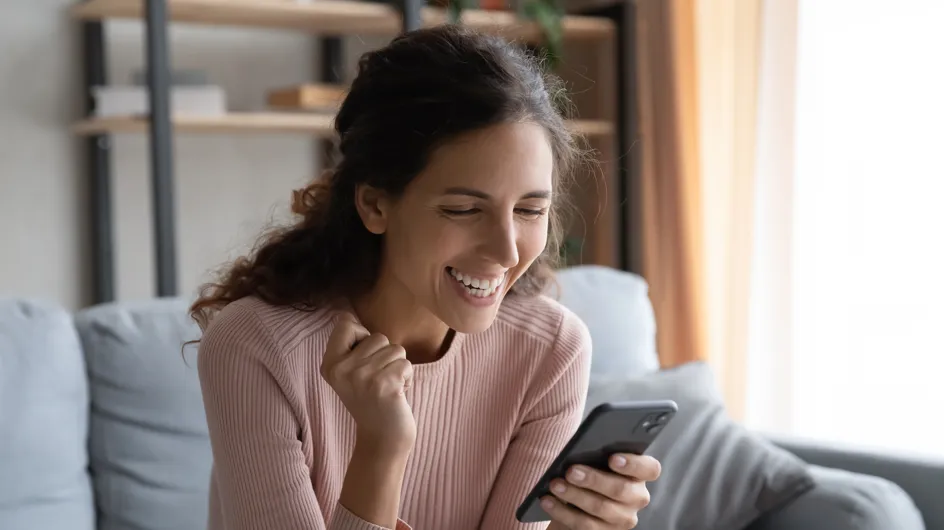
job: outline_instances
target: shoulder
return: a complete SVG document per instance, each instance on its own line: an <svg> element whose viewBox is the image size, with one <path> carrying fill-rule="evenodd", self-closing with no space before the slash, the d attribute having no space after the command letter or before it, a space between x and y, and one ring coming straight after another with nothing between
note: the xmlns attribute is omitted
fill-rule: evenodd
<svg viewBox="0 0 944 530"><path fill-rule="evenodd" d="M287 354L314 335L330 333L339 315L338 311L330 307L305 310L292 307L272 305L256 297L246 297L229 304L215 316L201 338L199 357L212 356L222 351L227 355L243 353L256 357L260 360L274 360Z"/></svg>
<svg viewBox="0 0 944 530"><path fill-rule="evenodd" d="M567 358L573 360L579 357L589 357L592 347L590 333L585 323L572 311L557 301L545 295L535 296L515 296L504 299L495 324L499 333L512 335L519 339L542 344L548 354Z"/></svg>
<svg viewBox="0 0 944 530"><path fill-rule="evenodd" d="M566 408L576 415L582 409L588 387L592 353L591 337L587 327L577 314L557 301L544 295L529 297L510 297L505 300L493 327L502 337L505 344L513 347L502 350L501 366L517 379L516 385L525 388L522 409L526 417L563 414L560 410L551 411L540 403L553 403Z"/></svg>

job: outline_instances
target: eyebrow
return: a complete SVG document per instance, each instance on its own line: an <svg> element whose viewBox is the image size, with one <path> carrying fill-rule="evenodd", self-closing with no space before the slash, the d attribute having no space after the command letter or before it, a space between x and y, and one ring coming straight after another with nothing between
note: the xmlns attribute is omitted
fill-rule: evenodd
<svg viewBox="0 0 944 530"><path fill-rule="evenodd" d="M474 197L484 199L491 199L490 195L482 191L470 188L462 187L451 187L444 190L444 195L461 195ZM547 199L551 197L551 192L548 190L537 190L526 193L520 199Z"/></svg>

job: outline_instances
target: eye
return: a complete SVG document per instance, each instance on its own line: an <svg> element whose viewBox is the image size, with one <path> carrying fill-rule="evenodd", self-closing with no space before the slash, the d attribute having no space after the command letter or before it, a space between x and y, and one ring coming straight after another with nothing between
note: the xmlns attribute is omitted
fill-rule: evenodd
<svg viewBox="0 0 944 530"><path fill-rule="evenodd" d="M481 211L477 208L457 209L443 208L440 211L444 214L450 216L465 216L474 214Z"/></svg>
<svg viewBox="0 0 944 530"><path fill-rule="evenodd" d="M516 208L515 211L518 214L528 218L537 218L543 216L548 212L546 208L541 209L523 208Z"/></svg>

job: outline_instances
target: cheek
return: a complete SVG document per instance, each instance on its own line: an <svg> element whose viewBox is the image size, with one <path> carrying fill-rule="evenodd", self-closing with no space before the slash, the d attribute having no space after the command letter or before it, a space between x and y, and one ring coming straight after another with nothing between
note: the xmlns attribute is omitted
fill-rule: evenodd
<svg viewBox="0 0 944 530"><path fill-rule="evenodd" d="M518 248L519 256L522 262L529 264L539 257L544 251L546 247L548 239L548 220L545 218L538 222L530 222L519 228Z"/></svg>
<svg viewBox="0 0 944 530"><path fill-rule="evenodd" d="M440 217L436 215L415 215L398 219L396 224L392 226L388 235L386 253L398 264L397 268L407 273L415 273L439 262L441 257L457 244L457 235L451 232L447 223Z"/></svg>

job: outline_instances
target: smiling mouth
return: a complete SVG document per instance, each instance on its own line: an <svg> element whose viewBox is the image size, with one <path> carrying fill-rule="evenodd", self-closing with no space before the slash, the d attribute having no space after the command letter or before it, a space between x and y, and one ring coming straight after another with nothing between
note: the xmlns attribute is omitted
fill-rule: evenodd
<svg viewBox="0 0 944 530"><path fill-rule="evenodd" d="M447 272L452 278L463 286L470 295L481 298L487 298L493 295L504 283L507 275L507 271L497 278L488 279L475 277L471 275L463 273L451 267L446 267Z"/></svg>

